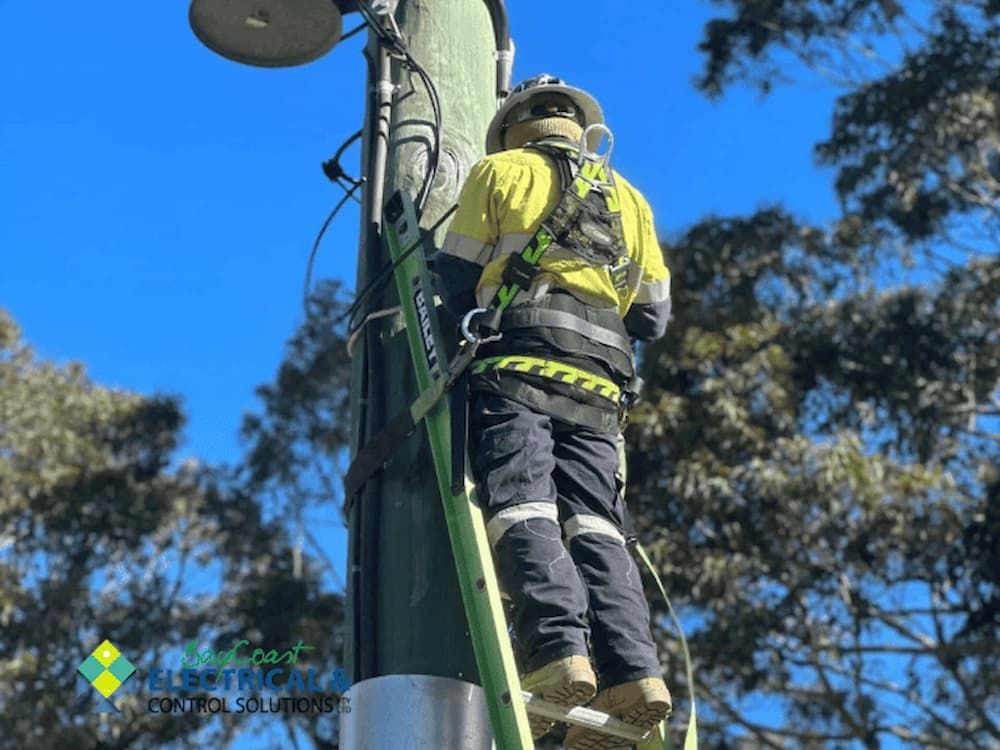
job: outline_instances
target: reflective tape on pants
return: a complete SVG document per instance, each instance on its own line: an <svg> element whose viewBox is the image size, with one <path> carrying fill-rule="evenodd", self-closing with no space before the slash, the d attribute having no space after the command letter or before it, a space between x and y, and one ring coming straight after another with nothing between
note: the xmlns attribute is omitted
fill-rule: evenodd
<svg viewBox="0 0 1000 750"><path fill-rule="evenodd" d="M501 537L514 525L520 522L536 518L543 518L558 523L558 512L555 503L549 502L530 502L512 506L498 512L486 525L487 535L491 546L495 546Z"/></svg>
<svg viewBox="0 0 1000 750"><path fill-rule="evenodd" d="M577 514L565 520L563 527L565 537L567 542L582 534L596 534L610 537L624 546L626 541L621 531L611 522L596 515Z"/></svg>

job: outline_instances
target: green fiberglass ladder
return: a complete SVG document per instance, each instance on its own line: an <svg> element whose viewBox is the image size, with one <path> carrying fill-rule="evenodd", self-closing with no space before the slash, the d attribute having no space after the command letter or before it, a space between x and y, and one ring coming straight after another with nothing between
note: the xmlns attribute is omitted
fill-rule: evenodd
<svg viewBox="0 0 1000 750"><path fill-rule="evenodd" d="M497 750L532 750L534 746L528 724L528 713L563 722L590 727L633 743L641 750L670 748L663 723L649 733L601 712L581 707L569 708L549 703L521 689L482 513L472 498L472 485L453 466L451 414L445 394L475 355L474 347L461 347L451 362L445 362L445 342L442 338L415 208L408 194L397 192L389 200L384 211L383 234L392 261L405 328L420 396L387 432L402 436L423 420L426 427L465 610ZM389 457L375 445L370 456L359 456L345 480L349 488L356 487Z"/></svg>

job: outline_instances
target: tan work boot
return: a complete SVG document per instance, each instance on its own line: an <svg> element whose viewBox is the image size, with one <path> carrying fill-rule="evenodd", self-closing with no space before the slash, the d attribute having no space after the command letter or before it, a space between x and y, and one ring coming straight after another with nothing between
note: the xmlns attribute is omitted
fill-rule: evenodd
<svg viewBox="0 0 1000 750"><path fill-rule="evenodd" d="M595 695L597 688L597 679L586 656L568 656L549 663L543 667L528 674L521 681L522 689L537 695L547 701L569 707L586 704ZM554 725L553 721L543 717L528 714L533 739L537 739L548 733Z"/></svg>
<svg viewBox="0 0 1000 750"><path fill-rule="evenodd" d="M671 696L662 679L651 677L626 683L601 690L589 707L609 714L627 723L647 730L653 727L669 715L672 709ZM590 728L571 725L564 744L565 750L617 750L632 746L629 741L604 734Z"/></svg>

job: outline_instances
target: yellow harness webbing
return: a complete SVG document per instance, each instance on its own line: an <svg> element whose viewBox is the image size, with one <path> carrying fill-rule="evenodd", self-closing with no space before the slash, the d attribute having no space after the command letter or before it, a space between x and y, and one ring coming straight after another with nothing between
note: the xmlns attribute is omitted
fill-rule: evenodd
<svg viewBox="0 0 1000 750"><path fill-rule="evenodd" d="M489 370L507 370L544 377L572 385L610 400L617 405L620 399L621 388L611 380L566 363L525 355L503 355L476 360L471 366L471 374L480 374Z"/></svg>

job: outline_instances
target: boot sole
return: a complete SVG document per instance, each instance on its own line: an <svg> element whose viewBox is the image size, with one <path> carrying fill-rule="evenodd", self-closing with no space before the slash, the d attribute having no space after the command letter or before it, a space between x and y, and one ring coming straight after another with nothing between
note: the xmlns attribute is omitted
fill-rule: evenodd
<svg viewBox="0 0 1000 750"><path fill-rule="evenodd" d="M544 700L564 706L569 707L584 705L592 699L596 692L595 686L586 679L574 679L558 690L544 694ZM545 735L555 726L555 722L544 717L529 715L529 724L532 734L532 738L537 740Z"/></svg>
<svg viewBox="0 0 1000 750"><path fill-rule="evenodd" d="M671 702L656 700L647 704L641 704L622 716L621 720L628 724L647 730L651 729L668 716L671 711ZM622 750L634 746L629 741L590 730L580 736L579 740L572 745L572 750Z"/></svg>

